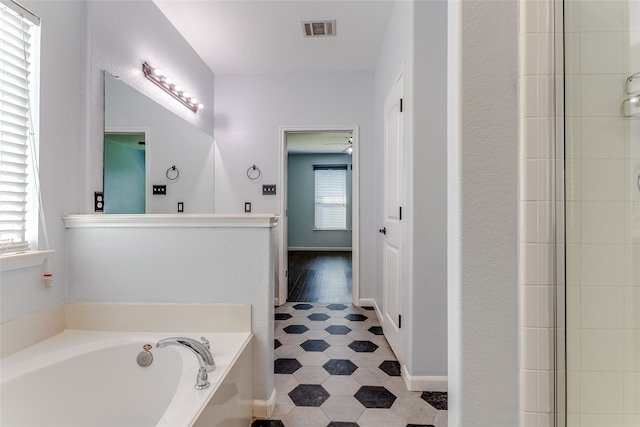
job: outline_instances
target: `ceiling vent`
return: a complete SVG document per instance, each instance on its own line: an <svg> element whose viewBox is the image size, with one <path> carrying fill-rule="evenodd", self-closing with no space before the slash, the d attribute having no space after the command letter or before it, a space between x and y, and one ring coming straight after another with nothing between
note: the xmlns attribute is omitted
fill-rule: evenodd
<svg viewBox="0 0 640 427"><path fill-rule="evenodd" d="M336 32L336 20L329 20L325 21L302 21L303 32L305 37L314 37L331 36L335 36Z"/></svg>

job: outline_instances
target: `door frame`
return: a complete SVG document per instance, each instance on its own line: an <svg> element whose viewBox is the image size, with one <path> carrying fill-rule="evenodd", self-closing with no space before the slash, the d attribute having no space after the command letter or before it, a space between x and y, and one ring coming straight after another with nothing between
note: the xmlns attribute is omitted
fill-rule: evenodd
<svg viewBox="0 0 640 427"><path fill-rule="evenodd" d="M275 302L278 306L284 304L288 296L288 276L283 272L287 271L288 257L287 218L286 212L287 206L287 187L288 173L287 168L288 162L287 133L300 132L316 133L321 132L351 132L353 138L352 145L353 149L352 156L352 210L351 214L352 220L351 224L352 230L352 304L360 306L359 283L359 206L360 202L359 189L359 125L316 125L314 126L279 126L280 143L279 180L278 186L281 192L280 203L280 218L278 230L278 271L277 275L278 291L278 297Z"/></svg>

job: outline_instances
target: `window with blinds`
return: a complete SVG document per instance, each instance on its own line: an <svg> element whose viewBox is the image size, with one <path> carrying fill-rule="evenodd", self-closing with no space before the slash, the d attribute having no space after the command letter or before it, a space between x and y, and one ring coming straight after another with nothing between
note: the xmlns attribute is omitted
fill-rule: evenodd
<svg viewBox="0 0 640 427"><path fill-rule="evenodd" d="M314 165L315 185L315 230L347 230L347 190L346 185L347 165Z"/></svg>
<svg viewBox="0 0 640 427"><path fill-rule="evenodd" d="M0 193L0 254L26 251L30 249L28 226L28 209L34 210L32 202L34 195L31 161L35 136L32 130L31 116L32 102L37 99L34 93L36 40L39 36L37 18L13 2L3 0L0 4Z"/></svg>

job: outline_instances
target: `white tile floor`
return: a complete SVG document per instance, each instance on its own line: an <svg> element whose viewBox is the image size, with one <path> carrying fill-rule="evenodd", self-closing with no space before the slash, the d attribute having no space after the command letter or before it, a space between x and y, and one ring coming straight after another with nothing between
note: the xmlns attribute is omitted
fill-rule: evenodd
<svg viewBox="0 0 640 427"><path fill-rule="evenodd" d="M374 311L346 304L288 303L276 309L275 352L275 365L276 407L270 420L255 420L252 425L258 427L447 427L446 393L408 392L400 375L399 365L382 332Z"/></svg>

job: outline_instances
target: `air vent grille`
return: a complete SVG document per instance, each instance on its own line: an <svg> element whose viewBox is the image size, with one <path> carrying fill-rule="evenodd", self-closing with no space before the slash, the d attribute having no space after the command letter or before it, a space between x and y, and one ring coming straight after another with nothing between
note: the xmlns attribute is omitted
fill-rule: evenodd
<svg viewBox="0 0 640 427"><path fill-rule="evenodd" d="M336 20L330 20L326 21L302 21L303 32L305 37L314 37L335 36L336 32Z"/></svg>

